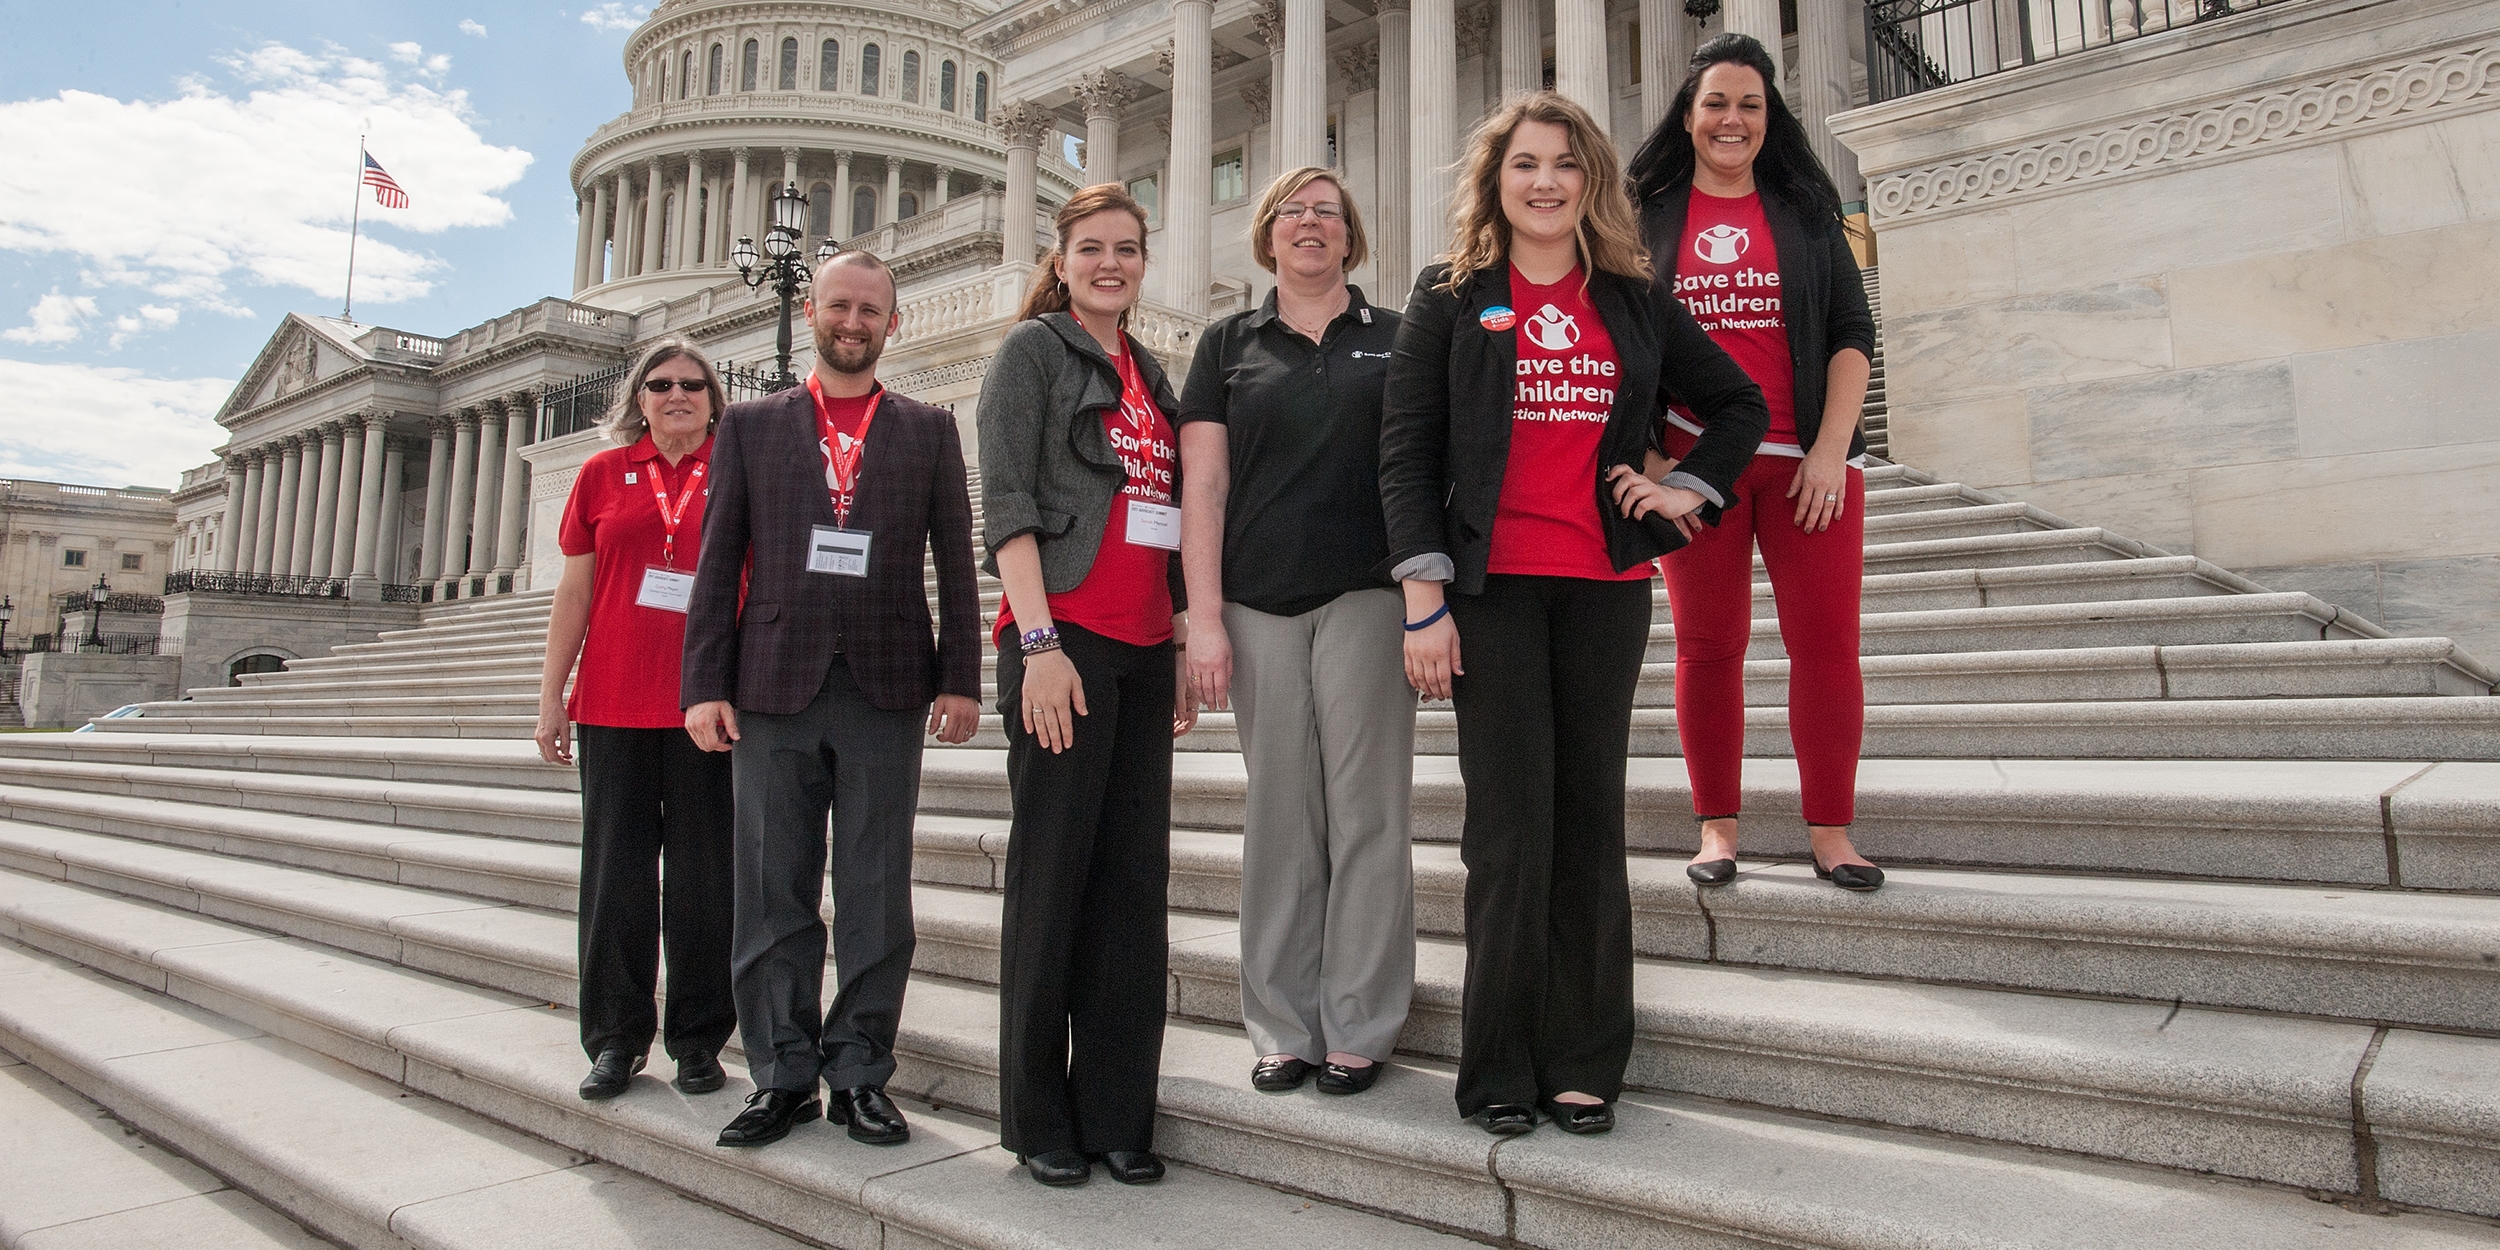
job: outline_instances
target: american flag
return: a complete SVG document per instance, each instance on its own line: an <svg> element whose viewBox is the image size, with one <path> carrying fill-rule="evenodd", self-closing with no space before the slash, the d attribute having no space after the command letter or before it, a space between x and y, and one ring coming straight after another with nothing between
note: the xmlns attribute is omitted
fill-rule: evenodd
<svg viewBox="0 0 2500 1250"><path fill-rule="evenodd" d="M376 200L380 206L393 209L405 209L410 201L405 192L370 154L366 153L364 157L364 169L363 182L374 189Z"/></svg>

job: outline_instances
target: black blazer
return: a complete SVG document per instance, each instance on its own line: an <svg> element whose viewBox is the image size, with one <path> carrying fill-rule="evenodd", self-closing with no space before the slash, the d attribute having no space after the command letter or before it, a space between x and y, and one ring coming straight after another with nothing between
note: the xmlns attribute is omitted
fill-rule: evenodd
<svg viewBox="0 0 2500 1250"><path fill-rule="evenodd" d="M1457 593L1482 593L1512 428L1517 358L1516 330L1488 331L1478 318L1487 307L1512 305L1507 263L1473 274L1455 293L1441 289L1449 267L1438 263L1419 274L1392 351L1382 429L1381 477L1390 551L1384 575L1418 555L1443 552L1453 560ZM1590 484L1613 564L1620 571L1682 545L1680 534L1660 518L1646 525L1622 517L1603 476L1616 463L1641 467L1645 451L1659 445L1660 394L1669 388L1707 419L1709 433L1680 466L1728 498L1767 426L1769 416L1760 390L1673 300L1658 301L1652 285L1600 271L1589 284L1593 302L1615 345L1622 371L1615 404L1600 439L1599 477ZM1703 520L1715 525L1720 509L1705 505Z"/></svg>
<svg viewBox="0 0 2500 1250"><path fill-rule="evenodd" d="M1764 187L1759 193L1778 256L1783 312L1792 362L1795 417L1801 446L1811 451L1817 439L1827 393L1829 360L1844 348L1855 348L1873 360L1874 326L1860 272L1841 227L1833 222L1811 228L1770 190ZM1659 300L1673 302L1674 260L1680 259L1691 188L1689 181L1660 193L1641 206L1644 241L1659 264L1656 288ZM1866 452L1863 434L1854 423L1848 454L1853 458Z"/></svg>
<svg viewBox="0 0 2500 1250"><path fill-rule="evenodd" d="M806 572L807 547L814 524L834 525L813 399L804 386L730 406L717 429L699 564L685 634L681 705L726 699L743 711L790 715L805 709L822 686L836 651L842 653L869 702L887 710L927 707L939 692L980 698L981 626L966 475L955 418L944 410L886 391L872 418L850 527L874 533L865 578ZM941 631L934 639L924 583L924 551L936 563Z"/></svg>

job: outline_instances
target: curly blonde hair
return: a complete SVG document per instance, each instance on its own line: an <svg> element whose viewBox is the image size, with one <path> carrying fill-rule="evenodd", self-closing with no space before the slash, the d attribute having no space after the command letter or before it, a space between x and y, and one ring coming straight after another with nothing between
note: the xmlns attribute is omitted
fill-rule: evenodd
<svg viewBox="0 0 2500 1250"><path fill-rule="evenodd" d="M1539 122L1561 126L1567 133L1570 153L1585 175L1580 218L1575 227L1583 266L1646 282L1652 278L1651 260L1641 238L1637 215L1628 197L1618 155L1610 139L1583 107L1554 91L1542 91L1515 96L1485 117L1469 136L1451 209L1451 248L1439 258L1450 266L1443 288L1454 291L1476 273L1507 262L1512 231L1500 201L1500 170L1514 132L1522 123Z"/></svg>

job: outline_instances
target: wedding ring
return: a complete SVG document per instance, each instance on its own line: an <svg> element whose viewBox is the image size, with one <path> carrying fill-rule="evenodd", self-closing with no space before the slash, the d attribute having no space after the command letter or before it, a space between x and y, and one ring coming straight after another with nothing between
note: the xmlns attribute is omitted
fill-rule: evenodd
<svg viewBox="0 0 2500 1250"><path fill-rule="evenodd" d="M1839 499L1839 495L1835 493L1826 493L1823 498L1828 501L1835 501Z"/></svg>

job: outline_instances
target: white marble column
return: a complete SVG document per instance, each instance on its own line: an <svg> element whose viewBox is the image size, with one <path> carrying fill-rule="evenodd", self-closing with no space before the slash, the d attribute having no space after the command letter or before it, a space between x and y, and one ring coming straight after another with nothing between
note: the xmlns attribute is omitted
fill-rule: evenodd
<svg viewBox="0 0 2500 1250"><path fill-rule="evenodd" d="M252 555L248 571L255 574L268 574L277 571L276 544L284 445L282 440L257 449L251 484L254 502Z"/></svg>
<svg viewBox="0 0 2500 1250"><path fill-rule="evenodd" d="M1642 67L1642 124L1645 132L1665 116L1683 77L1695 43L1696 23L1683 9L1682 0L1639 0L1642 41L1637 51Z"/></svg>
<svg viewBox="0 0 2500 1250"><path fill-rule="evenodd" d="M1417 268L1409 255L1411 178L1409 174L1411 81L1411 38L1407 0L1374 0L1379 36L1377 166L1378 199L1367 219L1374 223L1369 233L1380 290L1373 295L1377 301L1401 308Z"/></svg>
<svg viewBox="0 0 2500 1250"><path fill-rule="evenodd" d="M429 419L429 465L421 518L420 552L418 581L428 585L440 579L448 506L453 424L450 418L437 416Z"/></svg>
<svg viewBox="0 0 2500 1250"><path fill-rule="evenodd" d="M395 502L396 472L393 468L386 477L386 455L394 457L399 454L395 445L387 447L389 414L371 411L363 416L361 463L354 535L349 567L351 577L372 578L377 576L376 564L383 526L383 508L386 502ZM393 488L386 493L386 480Z"/></svg>
<svg viewBox="0 0 2500 1250"><path fill-rule="evenodd" d="M491 572L500 504L500 481L503 464L502 444L504 428L496 412L481 408L479 414L470 547L467 574L473 579L486 577ZM494 593L494 585L489 581L485 593Z"/></svg>
<svg viewBox="0 0 2500 1250"><path fill-rule="evenodd" d="M836 176L834 184L830 236L838 240L847 239L853 234L852 200L852 152L838 150L835 154Z"/></svg>
<svg viewBox="0 0 2500 1250"><path fill-rule="evenodd" d="M402 493L408 444L404 439L387 435L377 425L369 435L369 443L378 442L386 448L381 477L380 510L378 516L378 535L373 558L373 576L385 585L405 584L406 571L401 566L401 554L403 514Z"/></svg>
<svg viewBox="0 0 2500 1250"><path fill-rule="evenodd" d="M1410 263L1419 269L1438 257L1447 242L1449 193L1457 139L1456 67L1457 61L1456 26L1453 0L1412 0L1411 46L1411 210Z"/></svg>
<svg viewBox="0 0 2500 1250"><path fill-rule="evenodd" d="M881 226L901 221L900 205L902 162L899 157L889 156L885 159L885 184L878 214L878 222Z"/></svg>
<svg viewBox="0 0 2500 1250"><path fill-rule="evenodd" d="M753 197L750 188L749 149L740 147L733 150L733 171L731 179L730 201L721 215L725 224L722 247L724 256L728 255L737 236L754 237L741 224L749 207L748 201Z"/></svg>
<svg viewBox="0 0 2500 1250"><path fill-rule="evenodd" d="M450 460L450 477L443 510L444 517L440 582L446 588L461 581L468 566L471 522L475 503L475 471L479 418L474 410L462 410L452 418L454 429ZM450 597L438 589L437 599Z"/></svg>
<svg viewBox="0 0 2500 1250"><path fill-rule="evenodd" d="M293 571L296 542L299 499L302 493L301 472L306 440L300 436L289 436L281 440L282 446L278 489L274 497L276 509L275 542L269 567L271 574L290 575Z"/></svg>
<svg viewBox="0 0 2500 1250"><path fill-rule="evenodd" d="M1724 31L1752 35L1763 43L1775 68L1775 77L1784 76L1783 41L1779 0L1725 0L1722 18ZM1778 87L1776 80L1771 86Z"/></svg>
<svg viewBox="0 0 2500 1250"><path fill-rule="evenodd" d="M776 185L775 192L785 186L797 186L799 179L799 170L800 150L795 147L783 147L781 151L783 158L783 166L780 183ZM765 225L770 226L770 206L771 195L766 195L763 207L765 214ZM758 239L763 236L759 232Z"/></svg>
<svg viewBox="0 0 2500 1250"><path fill-rule="evenodd" d="M225 507L217 532L217 547L210 565L213 572L233 572L237 569L236 552L243 532L243 519L247 503L247 470L240 455L226 457L225 466L227 485Z"/></svg>
<svg viewBox="0 0 2500 1250"><path fill-rule="evenodd" d="M1557 92L1587 108L1602 129L1611 131L1612 103L1606 42L1606 0L1554 0L1556 84Z"/></svg>
<svg viewBox="0 0 2500 1250"><path fill-rule="evenodd" d="M594 193L579 193L577 197L577 248L574 269L572 291L577 293L590 283L589 271L595 232Z"/></svg>
<svg viewBox="0 0 2500 1250"><path fill-rule="evenodd" d="M1022 265L1036 260L1038 199L1037 152L1042 138L1054 128L1048 111L1028 101L1003 102L993 111L1008 155L1003 225L1003 261Z"/></svg>
<svg viewBox="0 0 2500 1250"><path fill-rule="evenodd" d="M1542 6L1538 0L1499 0L1500 90L1505 95L1538 90L1543 87ZM1557 6L1566 0L1556 0Z"/></svg>
<svg viewBox="0 0 2500 1250"><path fill-rule="evenodd" d="M1283 0L1283 54L1280 77L1274 84L1275 125L1271 133L1277 173L1300 166L1327 166L1327 60L1324 0Z"/></svg>
<svg viewBox="0 0 2500 1250"><path fill-rule="evenodd" d="M688 153L686 183L681 193L676 255L669 257L669 268L676 270L693 269L701 252L697 242L701 219L697 193L703 182L703 159L700 151Z"/></svg>
<svg viewBox="0 0 2500 1250"><path fill-rule="evenodd" d="M927 208L942 207L952 198L951 187L953 172L951 168L940 166L934 169L932 189L932 199Z"/></svg>
<svg viewBox="0 0 2500 1250"><path fill-rule="evenodd" d="M1099 69L1079 75L1072 88L1082 106L1087 123L1085 177L1089 185L1119 181L1119 138L1121 114L1132 95L1125 77L1115 70Z"/></svg>
<svg viewBox="0 0 2500 1250"><path fill-rule="evenodd" d="M1211 268L1212 55L1211 20L1212 0L1175 0L1170 163L1166 173L1164 227L1169 270L1168 294L1176 308L1195 317L1206 315Z"/></svg>
<svg viewBox="0 0 2500 1250"><path fill-rule="evenodd" d="M318 483L322 458L319 433L307 430L305 434L295 505L295 521L290 548L291 556L286 570L292 577L310 576L313 563L314 540L319 511Z"/></svg>
<svg viewBox="0 0 2500 1250"><path fill-rule="evenodd" d="M610 235L610 245L605 274L606 281L614 281L630 276L634 271L632 249L633 245L630 214L632 209L631 184L631 168L621 168L615 173Z"/></svg>
<svg viewBox="0 0 2500 1250"><path fill-rule="evenodd" d="M657 273L662 268L662 246L665 232L664 225L665 197L664 162L655 156L648 161L647 185L642 224L641 257L637 273Z"/></svg>
<svg viewBox="0 0 2500 1250"><path fill-rule="evenodd" d="M308 556L304 562L306 575L316 578L330 577L331 554L336 539L343 441L343 430L338 422L324 424L318 431L321 446L318 471L310 510L313 518Z"/></svg>
<svg viewBox="0 0 2500 1250"><path fill-rule="evenodd" d="M1864 202L1864 189L1853 152L1833 137L1826 119L1852 106L1849 50L1854 32L1848 0L1798 0L1799 113L1815 153L1833 179L1844 205Z"/></svg>
<svg viewBox="0 0 2500 1250"><path fill-rule="evenodd" d="M345 578L351 575L354 563L357 519L364 481L370 476L365 464L365 417L361 414L352 414L342 422L342 441L332 540L328 554L328 578Z"/></svg>
<svg viewBox="0 0 2500 1250"><path fill-rule="evenodd" d="M515 392L505 398L504 460L500 476L500 495L493 569L499 584L502 578L513 574L520 565L527 500L528 468L520 449L531 440L535 404L527 392Z"/></svg>

